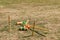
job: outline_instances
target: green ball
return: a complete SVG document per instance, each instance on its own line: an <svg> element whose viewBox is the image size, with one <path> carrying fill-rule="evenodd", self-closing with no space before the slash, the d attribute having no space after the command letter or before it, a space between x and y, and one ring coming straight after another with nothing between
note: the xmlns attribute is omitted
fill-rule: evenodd
<svg viewBox="0 0 60 40"><path fill-rule="evenodd" d="M21 27L21 30L24 30L24 27Z"/></svg>

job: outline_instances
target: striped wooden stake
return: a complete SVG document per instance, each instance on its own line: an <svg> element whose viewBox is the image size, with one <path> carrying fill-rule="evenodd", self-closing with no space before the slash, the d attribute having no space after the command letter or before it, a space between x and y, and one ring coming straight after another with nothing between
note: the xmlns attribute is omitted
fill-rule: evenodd
<svg viewBox="0 0 60 40"><path fill-rule="evenodd" d="M33 24L33 31L35 29L35 19ZM32 36L34 36L34 32L32 31Z"/></svg>

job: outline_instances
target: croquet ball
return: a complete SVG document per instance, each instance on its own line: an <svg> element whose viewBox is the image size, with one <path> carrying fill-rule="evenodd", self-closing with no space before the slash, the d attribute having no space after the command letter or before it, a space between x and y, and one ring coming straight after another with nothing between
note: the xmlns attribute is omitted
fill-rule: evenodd
<svg viewBox="0 0 60 40"><path fill-rule="evenodd" d="M26 21L23 21L22 24L25 25L26 23Z"/></svg>
<svg viewBox="0 0 60 40"><path fill-rule="evenodd" d="M23 27L20 27L19 30L22 31L26 31L28 30Z"/></svg>
<svg viewBox="0 0 60 40"><path fill-rule="evenodd" d="M26 25L26 29L27 27L29 30L30 26L31 25Z"/></svg>
<svg viewBox="0 0 60 40"><path fill-rule="evenodd" d="M21 27L21 30L24 30L24 27Z"/></svg>

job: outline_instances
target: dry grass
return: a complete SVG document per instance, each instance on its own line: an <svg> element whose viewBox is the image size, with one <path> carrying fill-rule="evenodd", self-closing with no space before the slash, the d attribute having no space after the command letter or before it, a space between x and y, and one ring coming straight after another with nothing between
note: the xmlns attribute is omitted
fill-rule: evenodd
<svg viewBox="0 0 60 40"><path fill-rule="evenodd" d="M24 3L26 2L19 4L12 4L7 6L1 5L3 6L0 6L1 11L0 9L0 40L60 40L60 30L59 32L60 28L60 17L59 19L60 15L60 5L42 5L38 3L33 4L35 3ZM14 24L18 21L20 21L24 20L25 18L25 20L30 19L30 25L31 23L31 26L36 18L36 28L40 28L38 29L34 29L40 32L44 30L40 30L41 27L49 29L49 33L48 31L49 34L46 35L46 37L39 36L38 34L34 33L34 34L33 38L32 36L24 38L24 36L28 36L31 35L31 31L29 30L25 32L18 31L18 27L20 27ZM8 19L7 18L9 14L11 17L11 30L10 32L10 28L8 24ZM31 2L31 1L30 0L30 2ZM35 2L36 2L36 1L35 0ZM38 1L37 0L37 2L38 2Z"/></svg>

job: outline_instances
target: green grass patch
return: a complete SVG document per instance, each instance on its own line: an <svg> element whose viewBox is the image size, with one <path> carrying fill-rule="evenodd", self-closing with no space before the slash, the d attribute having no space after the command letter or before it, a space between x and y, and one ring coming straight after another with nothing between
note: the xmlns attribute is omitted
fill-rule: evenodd
<svg viewBox="0 0 60 40"><path fill-rule="evenodd" d="M60 4L60 0L0 0L0 5L6 5L15 4L26 3L41 3L41 5L53 5Z"/></svg>

